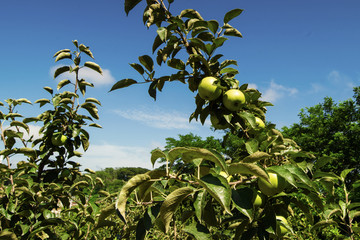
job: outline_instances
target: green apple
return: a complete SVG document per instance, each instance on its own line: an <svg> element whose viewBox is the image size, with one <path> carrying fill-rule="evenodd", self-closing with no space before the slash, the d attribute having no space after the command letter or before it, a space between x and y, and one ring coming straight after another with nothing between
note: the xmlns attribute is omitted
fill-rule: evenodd
<svg viewBox="0 0 360 240"><path fill-rule="evenodd" d="M256 125L257 123L258 128L265 128L265 123L262 121L263 120L257 117L255 117Z"/></svg>
<svg viewBox="0 0 360 240"><path fill-rule="evenodd" d="M285 189L286 183L284 178L280 176L275 173L268 173L269 177L269 182L261 178L258 179L258 186L261 192L266 195L268 196L272 196L277 194L281 192Z"/></svg>
<svg viewBox="0 0 360 240"><path fill-rule="evenodd" d="M214 77L206 77L202 79L198 87L199 96L203 99L206 100L214 100L221 96L222 90L222 89L218 87L218 86L213 83L218 80Z"/></svg>
<svg viewBox="0 0 360 240"><path fill-rule="evenodd" d="M242 107L245 102L245 95L238 89L231 89L227 91L226 91L223 97L223 103L226 108L231 111L239 111Z"/></svg>
<svg viewBox="0 0 360 240"><path fill-rule="evenodd" d="M67 136L60 134L55 134L57 135L53 135L51 139L52 144L56 146L60 146L64 145L67 140Z"/></svg>
<svg viewBox="0 0 360 240"><path fill-rule="evenodd" d="M281 216L276 216L277 223L276 228L276 233L278 236L282 236L286 234L288 231L288 230L284 225L284 224L288 225L287 219L285 217Z"/></svg>
<svg viewBox="0 0 360 240"><path fill-rule="evenodd" d="M220 121L218 117L214 114L211 114L210 119L212 126L216 129L225 129L229 127L229 125L225 120L224 123L220 123Z"/></svg>
<svg viewBox="0 0 360 240"><path fill-rule="evenodd" d="M255 196L254 202L253 203L254 207L261 207L263 205L263 201L264 197L262 193L259 191L258 190Z"/></svg>

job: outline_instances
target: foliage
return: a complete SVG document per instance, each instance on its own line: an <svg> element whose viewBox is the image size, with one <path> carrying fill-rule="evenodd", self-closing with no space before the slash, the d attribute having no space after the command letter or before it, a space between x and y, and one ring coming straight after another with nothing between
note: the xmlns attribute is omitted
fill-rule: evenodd
<svg viewBox="0 0 360 240"><path fill-rule="evenodd" d="M105 187L101 187L101 189L106 188L104 189L110 193L112 193L119 192L121 188L124 184L127 181L135 175L144 173L150 171L147 169L138 167L136 168L128 167L125 167L121 168L106 168L102 170L98 171L96 171L96 176L102 179Z"/></svg>
<svg viewBox="0 0 360 240"><path fill-rule="evenodd" d="M103 185L102 180L94 175L94 171L86 168L86 174L80 172L78 163L72 159L82 156L78 149L85 151L89 148L89 133L85 130L84 126L101 127L92 120L99 119L97 105L101 104L96 98L85 98L86 88L94 85L79 77L79 70L85 66L101 74L102 70L96 63L88 61L81 65L81 58L89 57L93 58L92 52L85 45L79 44L75 39L74 43L76 50L72 52L68 49L59 50L54 56L56 62L62 60L70 60L71 64L62 66L55 70L54 79L66 72L72 73L75 77L74 83L67 79L61 80L56 87L58 91L67 85L72 86L73 90L55 93L53 89L49 87L43 88L51 95L49 99L43 98L35 101L40 107L47 106L47 110L36 117L24 117L16 110L20 104L33 104L25 98L5 100L6 104L0 103L6 111L0 111L0 120L1 140L4 145L4 149L0 151L0 154L8 164L0 164L0 233L1 239L97 239L97 237L107 238L113 236L120 231L115 219L109 215L108 205L113 209L111 196L108 192L96 190ZM40 125L39 137L32 136L28 137L32 124ZM12 160L19 160L17 167L11 168ZM79 92L83 95L84 99L80 99Z"/></svg>
<svg viewBox="0 0 360 240"><path fill-rule="evenodd" d="M330 97L325 98L323 103L318 104L312 107L306 108L306 110L302 109L299 115L300 119L300 123L294 124L289 128L283 127L283 134L294 139L303 150L312 152L316 156L329 160L333 159L329 165L320 164L323 171L330 171L339 174L345 169L355 168L350 174L348 178L349 183L353 183L359 179L360 164L360 113L359 109L360 105L360 87L354 88L354 98L336 104Z"/></svg>
<svg viewBox="0 0 360 240"><path fill-rule="evenodd" d="M286 220L294 218L294 209L301 211L311 225L319 223L320 219L314 219L311 213L324 210L324 197L322 189L312 177L314 156L310 153L302 152L294 141L285 137L271 124L264 125L266 108L272 104L262 101L260 91L251 88L245 83L241 85L235 77L238 71L231 66L237 65L236 60L224 60L220 62L221 54L216 54L219 48L228 40L228 36L242 37L241 33L228 23L242 13L242 9L235 9L226 13L222 24L215 20L204 20L199 12L188 8L175 15L170 12L170 7L175 1L165 2L161 0L144 1L133 1L125 0L125 10L127 14L141 2L146 3L142 20L147 27L157 26L157 34L152 49L156 56L156 62L149 55L139 56L139 63L130 64L142 77L146 81L142 82L132 79L123 79L114 84L111 91L139 83L149 83L149 95L155 99L157 92L162 90L165 83L176 80L188 85L190 90L196 93L195 102L196 107L189 120L199 120L202 124L210 116L215 120L220 129L226 128L229 133L222 142L227 143L237 143L227 149L217 148L217 144L211 147L190 135L195 141L186 146L181 145L187 143L186 139L178 141L172 139L165 150L156 149L152 151L151 162L161 161L165 162L165 167L132 177L123 187L117 197L116 208L117 212L129 231L136 234L136 239L152 238L154 232L166 233L169 239L185 238L190 239L251 239L256 236L260 239L277 239L292 236L293 230ZM253 204L258 192L258 179L269 181L269 173L275 173L286 182L284 191L272 196L262 195L264 204ZM205 77L217 78L205 94L215 94L204 99L199 95L198 86ZM145 209L145 213L135 222L129 220L128 213L133 211L134 207L128 208L128 202L136 203L137 209ZM165 64L174 70L173 74L165 76L155 76L155 62L161 67ZM223 100L229 89L239 97L237 105L232 106L235 95ZM304 199L314 204L304 205ZM208 146L193 146L198 143Z"/></svg>

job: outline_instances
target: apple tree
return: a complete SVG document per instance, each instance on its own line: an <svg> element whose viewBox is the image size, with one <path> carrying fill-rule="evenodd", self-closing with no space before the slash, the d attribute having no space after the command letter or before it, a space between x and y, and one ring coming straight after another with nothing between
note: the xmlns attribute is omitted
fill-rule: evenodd
<svg viewBox="0 0 360 240"><path fill-rule="evenodd" d="M235 18L242 13L243 9L234 9L226 13L220 23L216 20L205 20L197 10L186 9L177 14L170 11L170 6L176 2L172 0L165 1L161 0L134 1L125 0L125 9L126 15L141 2L145 4L142 19L147 28L154 28L157 32L152 49L154 56L143 55L138 58L139 62L130 64L142 77L143 81L126 78L114 84L111 91L145 82L149 84L149 95L155 99L158 92L162 90L164 85L174 81L179 81L188 85L189 90L195 93L195 109L189 119L204 122L209 116L215 129L224 129L239 139L236 154L232 154L230 159L215 150L195 147L177 147L167 150L154 149L150 158L153 164L160 160L166 162L165 169L155 169L147 173L134 176L122 188L116 200L116 210L119 216L127 225L127 234L136 234L136 239L143 239L154 235L161 236L165 239L252 239L255 235L260 239L277 239L294 236L293 228L288 220L293 218L295 210L299 210L309 224L315 224L318 220L313 217L313 207L323 212L324 204L318 184L311 179L313 166L306 160L315 156L301 151L293 140L286 138L271 124L265 124L266 107L273 105L261 99L261 93L235 78L238 73L236 60L226 59L217 51L232 37L242 38L240 31L233 26ZM172 75L156 76L155 66L173 69ZM136 207L142 211L135 222L129 220L128 216ZM173 163L181 161L185 166L192 165L191 171L175 168ZM327 222L322 222L323 226L327 226Z"/></svg>

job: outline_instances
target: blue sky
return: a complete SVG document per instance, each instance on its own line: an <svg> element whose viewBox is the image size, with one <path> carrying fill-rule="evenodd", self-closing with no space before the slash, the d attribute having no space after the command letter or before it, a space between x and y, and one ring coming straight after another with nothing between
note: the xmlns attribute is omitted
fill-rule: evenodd
<svg viewBox="0 0 360 240"><path fill-rule="evenodd" d="M166 84L155 103L147 93L147 85L139 85L108 93L113 83L124 78L140 79L138 74L127 64L137 61L138 56L151 53L151 48L155 33L155 28L146 29L142 23L143 4L138 6L126 17L123 8L123 1L68 0L58 1L39 0L35 1L16 0L18 1L1 1L0 6L0 74L1 80L0 95L1 101L8 98L27 98L33 102L37 99L49 96L41 87L48 86L55 88L58 80L54 80L51 75L55 65L52 55L60 49L73 47L71 41L75 39L91 47L97 63L105 70L103 77L83 72L85 76L95 84L96 88L88 91L88 97L97 97L102 103L99 112L103 129L91 129L91 148L79 162L85 166L96 170L107 167L140 166L150 168L150 149L165 146L165 138L191 132L204 137L211 135L220 137L221 133L211 131L208 124L188 123L188 118L194 109L194 94L189 91L186 85L177 82ZM220 51L228 59L237 59L239 73L236 78L242 83L249 83L261 90L264 99L272 102L276 106L268 108L267 120L276 123L279 128L298 122L298 114L301 108L309 107L321 102L325 96L332 96L337 102L352 97L352 87L360 85L360 16L358 12L360 5L358 0L339 1L335 0L276 0L272 1L260 0L225 0L221 1L205 0L176 0L172 7L174 15L186 8L197 9L206 20L214 19L221 22L224 14L234 8L241 8L245 11L230 23L242 32L243 38L231 38ZM21 109L26 116L36 116L41 110L38 105ZM167 70L157 68L159 73Z"/></svg>

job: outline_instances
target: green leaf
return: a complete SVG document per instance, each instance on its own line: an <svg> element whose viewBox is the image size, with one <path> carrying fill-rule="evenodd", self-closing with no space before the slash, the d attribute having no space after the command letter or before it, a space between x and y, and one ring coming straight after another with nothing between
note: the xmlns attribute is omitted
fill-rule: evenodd
<svg viewBox="0 0 360 240"><path fill-rule="evenodd" d="M72 56L70 52L63 52L59 54L58 54L55 60L55 62L56 62L63 59L68 58L68 59L72 59Z"/></svg>
<svg viewBox="0 0 360 240"><path fill-rule="evenodd" d="M130 66L132 67L138 72L142 75L143 75L145 71L143 67L139 64L135 63L131 63Z"/></svg>
<svg viewBox="0 0 360 240"><path fill-rule="evenodd" d="M183 61L179 59L173 58L174 59L170 59L167 61L167 65L173 68L181 70L185 70L185 65Z"/></svg>
<svg viewBox="0 0 360 240"><path fill-rule="evenodd" d="M96 107L96 106L89 102L85 102L87 103L83 103L80 107L86 109L91 116L96 119L99 119L98 110Z"/></svg>
<svg viewBox="0 0 360 240"><path fill-rule="evenodd" d="M123 221L126 222L125 213L126 203L128 198L134 189L138 187L142 184L147 182L152 178L147 174L138 174L130 179L122 188L120 192L116 201L116 209L118 214Z"/></svg>
<svg viewBox="0 0 360 240"><path fill-rule="evenodd" d="M216 20L211 20L206 23L208 23L208 27L213 34L216 34L217 30L218 30L219 24Z"/></svg>
<svg viewBox="0 0 360 240"><path fill-rule="evenodd" d="M348 174L355 169L353 168L349 169L345 169L341 172L340 177L343 182L345 182L345 179Z"/></svg>
<svg viewBox="0 0 360 240"><path fill-rule="evenodd" d="M144 56L140 56L139 59L140 63L149 71L152 72L153 70L154 65L153 61L151 57L147 55L142 55Z"/></svg>
<svg viewBox="0 0 360 240"><path fill-rule="evenodd" d="M152 48L153 54L159 46L163 44L163 41L161 37L159 36L161 35L157 35L155 38Z"/></svg>
<svg viewBox="0 0 360 240"><path fill-rule="evenodd" d="M231 10L225 14L224 19L224 23L227 23L234 18L240 15L243 11L243 9L235 9Z"/></svg>
<svg viewBox="0 0 360 240"><path fill-rule="evenodd" d="M280 166L271 166L266 169L276 173L282 177L289 183L293 186L296 187L297 187L296 181L293 175L286 167Z"/></svg>
<svg viewBox="0 0 360 240"><path fill-rule="evenodd" d="M259 145L258 141L255 139L250 139L252 140L248 140L245 144L246 149L247 151L250 155L253 154L258 151Z"/></svg>
<svg viewBox="0 0 360 240"><path fill-rule="evenodd" d="M253 114L246 112L239 112L238 115L239 116L243 119L247 121L251 126L253 128L257 128L256 119L255 121L255 116Z"/></svg>
<svg viewBox="0 0 360 240"><path fill-rule="evenodd" d="M16 121L12 121L10 124L10 126L16 126L24 128L29 134L29 129L28 125L22 122Z"/></svg>
<svg viewBox="0 0 360 240"><path fill-rule="evenodd" d="M290 171L293 175L294 176L308 186L313 189L317 188L316 187L314 184L303 170L299 167L293 164L285 164L281 166L283 167Z"/></svg>
<svg viewBox="0 0 360 240"><path fill-rule="evenodd" d="M95 103L101 106L101 105L100 101L95 98L86 98L85 102L90 102Z"/></svg>
<svg viewBox="0 0 360 240"><path fill-rule="evenodd" d="M168 28L163 27L159 27L157 30L157 34L158 34L156 38L155 39L153 47L153 52L155 51L154 48L155 45L156 47L155 49L168 39L168 35L169 33L167 29Z"/></svg>
<svg viewBox="0 0 360 240"><path fill-rule="evenodd" d="M130 79L123 79L121 80L120 80L112 86L112 87L109 92L114 90L130 86L130 85L138 83L136 80Z"/></svg>
<svg viewBox="0 0 360 240"><path fill-rule="evenodd" d="M253 205L254 192L251 188L243 187L244 188L236 189L232 189L232 200L235 205L236 209L240 211L243 214L251 221L252 221L253 217L252 211Z"/></svg>
<svg viewBox="0 0 360 240"><path fill-rule="evenodd" d="M180 14L181 19L182 17L186 17L192 19L196 19L203 20L203 19L199 13L193 9L187 9L183 10Z"/></svg>
<svg viewBox="0 0 360 240"><path fill-rule="evenodd" d="M235 164L230 164L228 168L229 170L229 175L240 174L250 174L255 176L260 177L266 180L268 180L268 175L265 170L262 169L262 168L255 164L247 163L233 163Z"/></svg>
<svg viewBox="0 0 360 240"><path fill-rule="evenodd" d="M69 49L61 49L63 50L59 50L59 51L55 53L53 57L55 57L62 53L68 53L72 51Z"/></svg>
<svg viewBox="0 0 360 240"><path fill-rule="evenodd" d="M69 71L70 69L70 67L68 66L64 66L57 68L54 74L54 78L55 78L61 74Z"/></svg>
<svg viewBox="0 0 360 240"><path fill-rule="evenodd" d="M243 37L241 33L237 29L233 28L229 28L225 30L224 35L230 36L241 37L241 38Z"/></svg>
<svg viewBox="0 0 360 240"><path fill-rule="evenodd" d="M159 149L154 149L151 153L151 160L153 167L157 159L161 158L165 158L166 160L166 154L162 151Z"/></svg>
<svg viewBox="0 0 360 240"><path fill-rule="evenodd" d="M186 163L194 160L195 159L202 158L203 160L207 160L212 162L216 164L215 165L220 167L221 169L227 173L228 171L227 165L226 165L224 156L214 150L210 150L201 148L190 147L192 148L187 148L187 150L182 153L182 160Z"/></svg>
<svg viewBox="0 0 360 240"><path fill-rule="evenodd" d="M199 191L197 195L193 205L195 210L195 214L199 221L200 221L201 223L204 210L206 203L206 190L201 190L203 191Z"/></svg>
<svg viewBox="0 0 360 240"><path fill-rule="evenodd" d="M63 79L65 80L61 80L58 84L57 86L57 90L59 90L66 85L70 83L71 83L71 81L67 79Z"/></svg>
<svg viewBox="0 0 360 240"><path fill-rule="evenodd" d="M3 240L18 240L18 239L15 233L11 232L7 230L2 230L0 233L0 239Z"/></svg>
<svg viewBox="0 0 360 240"><path fill-rule="evenodd" d="M231 215L230 205L231 201L231 191L230 186L225 178L219 175L208 174L201 178L202 179L197 179L200 185L206 189L212 197L218 201L225 211Z"/></svg>
<svg viewBox="0 0 360 240"><path fill-rule="evenodd" d="M239 71L233 68L225 68L221 70L220 73L221 74L228 73L226 74L231 74L235 75L239 73Z"/></svg>
<svg viewBox="0 0 360 240"><path fill-rule="evenodd" d="M27 100L29 99L23 98L19 98L21 99L16 99L16 102L19 104L23 103L32 104L31 101ZM1 102L0 104L1 106Z"/></svg>
<svg viewBox="0 0 360 240"><path fill-rule="evenodd" d="M156 101L156 93L157 85L157 81L153 81L150 85L148 91L149 95Z"/></svg>
<svg viewBox="0 0 360 240"><path fill-rule="evenodd" d="M93 62L89 61L88 61L84 63L84 66L89 68L101 74L103 73L101 67L97 64Z"/></svg>
<svg viewBox="0 0 360 240"><path fill-rule="evenodd" d="M197 240L206 240L211 239L211 235L208 229L204 226L196 222L194 222L189 225L185 226L186 227L182 230L185 232L191 235Z"/></svg>
<svg viewBox="0 0 360 240"><path fill-rule="evenodd" d="M124 6L126 14L128 15L131 10L139 3L143 0L125 0L125 4Z"/></svg>
<svg viewBox="0 0 360 240"><path fill-rule="evenodd" d="M316 223L316 224L311 227L311 231L316 231L314 230L322 229L329 226L334 225L336 226L337 224L335 221L331 220L323 220Z"/></svg>
<svg viewBox="0 0 360 240"><path fill-rule="evenodd" d="M272 156L271 155L265 152L255 151L257 152L255 152L248 156L243 159L242 162L247 163L251 163L263 160L268 158Z"/></svg>
<svg viewBox="0 0 360 240"><path fill-rule="evenodd" d="M236 65L237 66L238 65L236 60L226 60L222 62L220 66L221 70L222 69L230 65Z"/></svg>
<svg viewBox="0 0 360 240"><path fill-rule="evenodd" d="M193 189L189 187L182 187L184 188L179 188L172 192L167 196L165 200L162 204L160 210L159 218L160 218L165 227L165 233L167 233L168 232L170 227L170 223L177 208L182 201L192 193L193 193Z"/></svg>

